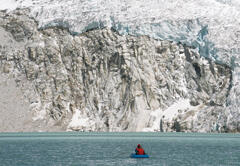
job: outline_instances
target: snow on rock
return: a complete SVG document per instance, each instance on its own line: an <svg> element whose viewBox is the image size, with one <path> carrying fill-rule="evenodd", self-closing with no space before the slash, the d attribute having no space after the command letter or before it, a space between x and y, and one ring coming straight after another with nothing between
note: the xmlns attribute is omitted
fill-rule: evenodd
<svg viewBox="0 0 240 166"><path fill-rule="evenodd" d="M238 131L239 114L238 107L239 72L238 68L240 63L238 57L240 13L240 3L236 0L204 0L200 1L190 0L165 1L161 0L142 1L106 0L87 1L69 0L64 1L56 0L18 0L17 5L18 9L12 12L9 3L15 5L14 1L8 1L1 7L8 10L8 15L4 12L0 12L0 31L10 36L0 35L10 40L2 48L1 71L7 74L14 73L16 79L24 85L27 81L31 83L37 98L29 97L34 108L39 114L47 112L45 119L47 124L58 125L69 130L100 131L140 131L144 129L166 131L202 131L206 132L215 131ZM180 101L184 103L186 107L179 105ZM163 114L166 119L159 119ZM160 120L163 125L157 126Z"/></svg>
<svg viewBox="0 0 240 166"><path fill-rule="evenodd" d="M178 115L178 111L180 110L184 110L188 108L191 108L190 101L189 99L182 99L173 104L165 110L164 111L162 115L163 117L164 115L164 118L171 120L172 120L174 116Z"/></svg>
<svg viewBox="0 0 240 166"><path fill-rule="evenodd" d="M16 0L1 0L0 4L1 2L0 6L0 10L13 10L17 8L18 4L17 4Z"/></svg>
<svg viewBox="0 0 240 166"><path fill-rule="evenodd" d="M137 36L146 35L155 39L165 40L184 43L197 49L200 55L208 58L218 63L225 64L233 70L232 80L237 81L232 84L232 89L236 89L240 89L240 84L236 84L240 79L238 69L240 62L239 53L240 55L240 33L239 29L240 23L240 2L237 0L203 0L199 1L193 0L143 0L145 1L133 0L129 1L123 0L84 0L80 1L76 0L64 0L66 1L54 0L50 1L46 0L22 0L18 2L18 7L22 8L29 7L31 10L31 14L39 23L39 28L45 28L53 26L60 26L69 28L73 34L85 32L92 29L106 27L116 29L120 34L127 35L132 35ZM233 114L239 114L237 101L238 95L232 90L228 96L229 105L228 110L235 117Z"/></svg>
<svg viewBox="0 0 240 166"><path fill-rule="evenodd" d="M91 119L90 121L89 117L81 115L81 111L80 110L76 110L72 117L72 118L67 128L68 128L68 131L73 131L71 130L78 131L85 131L86 129L87 127L88 129L90 125L91 127Z"/></svg>
<svg viewBox="0 0 240 166"><path fill-rule="evenodd" d="M158 109L152 112L151 115L154 119L155 119L151 128L144 128L143 131L160 131L160 124L162 119L166 120L170 122L175 120L179 114L179 111L186 110L190 110L196 108L190 104L190 100L188 99L180 99L174 103L168 107L168 108L164 110Z"/></svg>

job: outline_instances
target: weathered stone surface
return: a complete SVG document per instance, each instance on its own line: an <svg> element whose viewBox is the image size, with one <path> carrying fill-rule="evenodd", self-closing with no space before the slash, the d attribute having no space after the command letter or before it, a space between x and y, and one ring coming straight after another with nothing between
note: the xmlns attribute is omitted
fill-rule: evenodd
<svg viewBox="0 0 240 166"><path fill-rule="evenodd" d="M231 82L231 72L230 68L201 57L195 50L187 46L167 41L155 40L146 36L123 36L110 29L101 29L89 31L75 36L71 35L68 30L58 27L54 27L42 30L37 30L37 23L31 18L27 17L27 11L21 10L6 14L0 11L0 33L4 41L1 45L0 60L0 68L1 74L12 75L20 87L27 84L32 85L21 90L30 103L30 109L33 115L33 122L40 120L45 121L47 130L55 125L67 130L88 131L188 131L200 132L224 131L227 126L228 115L225 109Z"/></svg>

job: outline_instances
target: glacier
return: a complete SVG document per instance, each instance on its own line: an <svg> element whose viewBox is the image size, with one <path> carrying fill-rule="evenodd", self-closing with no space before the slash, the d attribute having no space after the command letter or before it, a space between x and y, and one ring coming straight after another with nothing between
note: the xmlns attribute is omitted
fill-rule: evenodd
<svg viewBox="0 0 240 166"><path fill-rule="evenodd" d="M192 46L200 47L201 55L207 56L220 61L230 64L230 58L222 55L227 52L235 53L234 49L238 51L240 32L238 29L240 12L239 14L240 2L236 0L227 0L223 1L215 0L204 0L197 2L193 0L188 0L166 1L162 0L140 1L136 0L130 1L119 0L105 1L106 0L86 1L68 0L63 2L58 0L49 1L45 0L22 0L17 2L19 8L29 7L31 10L31 15L39 21L39 27L43 27L60 25L69 27L72 32L81 33L90 29L96 28L107 27L116 29L120 34L141 35L147 35L156 39L168 40L185 43Z"/></svg>
<svg viewBox="0 0 240 166"><path fill-rule="evenodd" d="M144 1L134 0L130 1L122 0L80 0L68 0L64 1L56 0L49 1L45 0L13 0L1 4L0 9L10 12L16 9L29 9L29 15L35 19L38 23L38 30L54 27L63 27L69 30L72 35L80 35L95 29L103 29L108 28L118 32L121 35L130 35L138 37L147 36L157 40L172 41L177 44L178 43L185 44L195 50L200 56L208 59L218 64L225 65L231 68L232 72L230 89L227 95L226 103L227 121L228 124L235 123L229 126L236 126L240 120L240 115L238 108L240 104L238 100L240 94L239 91L240 71L239 67L240 63L239 55L240 33L239 29L240 21L240 2L236 0L203 0L199 1L189 0L180 0L172 1L156 0ZM88 115L81 115L77 113L73 116L73 120L69 125L78 126L78 122L82 125ZM154 112L152 116L160 117L162 114L161 110ZM145 131L151 131L155 129L144 127L140 128ZM156 123L156 129L160 120L157 118ZM77 119L82 117L82 123ZM194 109L190 106L188 107Z"/></svg>

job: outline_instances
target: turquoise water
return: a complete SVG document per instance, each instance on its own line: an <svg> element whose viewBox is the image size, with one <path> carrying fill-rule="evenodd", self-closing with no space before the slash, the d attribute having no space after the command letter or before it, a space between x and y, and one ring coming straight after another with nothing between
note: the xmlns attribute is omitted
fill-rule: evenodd
<svg viewBox="0 0 240 166"><path fill-rule="evenodd" d="M3 166L71 166L93 165L116 166L121 165L125 166L130 165L140 165L173 166L181 165L186 166L240 166L240 134L209 134L175 133L71 133L0 133L0 165ZM150 157L149 159L133 159L129 157L139 142L141 144Z"/></svg>

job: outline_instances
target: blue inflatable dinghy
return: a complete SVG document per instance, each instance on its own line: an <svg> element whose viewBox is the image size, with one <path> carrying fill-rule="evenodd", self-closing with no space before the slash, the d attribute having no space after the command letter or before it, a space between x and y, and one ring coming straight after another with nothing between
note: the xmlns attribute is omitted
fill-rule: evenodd
<svg viewBox="0 0 240 166"><path fill-rule="evenodd" d="M138 155L134 153L133 154L132 153L130 157L133 158L148 158L150 157L146 154L142 155Z"/></svg>

